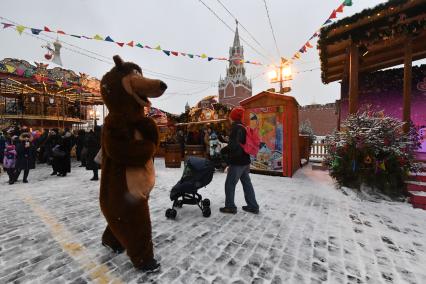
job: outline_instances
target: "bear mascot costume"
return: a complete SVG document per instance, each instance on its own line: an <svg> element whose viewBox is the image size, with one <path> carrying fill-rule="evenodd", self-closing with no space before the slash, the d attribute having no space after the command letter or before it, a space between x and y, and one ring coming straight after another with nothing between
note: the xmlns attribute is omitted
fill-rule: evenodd
<svg viewBox="0 0 426 284"><path fill-rule="evenodd" d="M101 92L103 100L109 111L104 123L101 142L102 146L102 172L100 190L100 205L102 212L106 219L107 225L102 237L102 244L117 252L126 251L135 268L148 272L158 270L160 264L154 259L150 216L148 202L149 194L154 185L155 177L153 158L159 142L159 135L156 123L150 118L144 116L144 108L151 105L149 98L155 98L161 96L168 87L164 82L143 77L141 68L136 64L124 61L117 55L113 57L115 65L101 80Z"/></svg>

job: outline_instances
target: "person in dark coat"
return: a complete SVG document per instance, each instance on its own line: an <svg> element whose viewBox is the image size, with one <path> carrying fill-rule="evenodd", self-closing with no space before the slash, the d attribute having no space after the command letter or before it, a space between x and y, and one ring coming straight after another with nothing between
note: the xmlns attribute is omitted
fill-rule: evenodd
<svg viewBox="0 0 426 284"><path fill-rule="evenodd" d="M83 149L85 141L85 136L86 134L85 130L79 130L77 135L76 142L76 155L77 161L82 161L81 153Z"/></svg>
<svg viewBox="0 0 426 284"><path fill-rule="evenodd" d="M231 111L229 117L232 123L231 132L229 139L229 143L227 147L229 168L228 169L225 184L225 207L220 208L220 212L225 213L230 213L234 214L238 212L234 202L235 190L236 185L240 179L243 186L244 195L247 206L242 207L243 210L251 213L258 214L259 212L259 206L256 200L254 189L249 175L251 162L249 154L245 153L241 145L246 143L246 131L242 123L242 119L244 116L244 109L237 107Z"/></svg>
<svg viewBox="0 0 426 284"><path fill-rule="evenodd" d="M6 148L6 138L3 133L4 132L0 131L0 163L4 162L3 161L4 156L4 152Z"/></svg>
<svg viewBox="0 0 426 284"><path fill-rule="evenodd" d="M43 132L37 141L37 143L36 147L38 150L38 162L41 163L46 163L48 159L48 154L47 156L48 151L46 151L46 144L49 134L49 130L45 128Z"/></svg>
<svg viewBox="0 0 426 284"><path fill-rule="evenodd" d="M32 142L32 135L28 132L23 132L19 137L19 141L17 144L17 155L16 170L15 181L17 181L21 172L24 171L23 180L24 183L28 183L28 177L30 169L35 169L36 151L35 147Z"/></svg>
<svg viewBox="0 0 426 284"><path fill-rule="evenodd" d="M61 142L59 149L65 152L65 156L64 157L60 159L60 163L58 171L59 172L59 176L65 177L67 174L71 172L71 152L72 148L74 145L74 137L72 133L67 129L65 129L64 134L62 137Z"/></svg>
<svg viewBox="0 0 426 284"><path fill-rule="evenodd" d="M101 147L101 127L99 126L95 126L94 131L88 132L90 133L85 136L87 136L86 143L87 150L86 165L86 169L88 170L92 170L93 172L93 176L91 180L93 181L97 181L99 179L98 174L99 166L94 160L95 157L99 151Z"/></svg>
<svg viewBox="0 0 426 284"><path fill-rule="evenodd" d="M51 174L52 176L57 175L61 172L62 172L62 165L63 155L58 155L58 153L63 153L62 138L59 134L59 133L58 129L52 129L49 133L49 135L48 139L46 143L46 149L49 163L52 165L53 172Z"/></svg>

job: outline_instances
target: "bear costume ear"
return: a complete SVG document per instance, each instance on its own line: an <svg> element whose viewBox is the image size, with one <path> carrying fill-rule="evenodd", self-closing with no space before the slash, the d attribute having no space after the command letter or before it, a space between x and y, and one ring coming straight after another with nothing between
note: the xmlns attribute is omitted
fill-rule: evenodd
<svg viewBox="0 0 426 284"><path fill-rule="evenodd" d="M113 55L113 59L114 61L116 66L119 68L123 65L123 61L119 55L115 55L114 57Z"/></svg>

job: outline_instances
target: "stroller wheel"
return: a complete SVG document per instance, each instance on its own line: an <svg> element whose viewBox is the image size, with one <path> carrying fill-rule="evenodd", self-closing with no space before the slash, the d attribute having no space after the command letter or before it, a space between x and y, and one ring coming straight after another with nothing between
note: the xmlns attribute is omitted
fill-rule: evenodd
<svg viewBox="0 0 426 284"><path fill-rule="evenodd" d="M210 200L208 199L204 199L202 202L203 207L205 208L210 207Z"/></svg>
<svg viewBox="0 0 426 284"><path fill-rule="evenodd" d="M203 209L202 212L203 216L207 218L208 217L210 217L211 213L211 209L208 207L207 207Z"/></svg>
<svg viewBox="0 0 426 284"><path fill-rule="evenodd" d="M166 210L165 216L170 219L175 219L177 214L177 211L174 209L170 209L170 208Z"/></svg>

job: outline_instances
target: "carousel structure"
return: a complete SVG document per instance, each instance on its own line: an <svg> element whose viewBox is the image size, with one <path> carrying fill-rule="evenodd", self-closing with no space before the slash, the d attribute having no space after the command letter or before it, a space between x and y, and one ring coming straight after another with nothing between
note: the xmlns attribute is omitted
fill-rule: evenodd
<svg viewBox="0 0 426 284"><path fill-rule="evenodd" d="M94 120L96 124L96 105L103 105L99 87L99 80L94 78L89 78L87 74L81 73L77 74L73 71L64 69L59 67L48 69L48 64L34 62L35 66L24 60L10 58L6 58L0 61L0 126L17 125L23 125L34 128L49 128L53 127L62 128L70 127L78 128L85 124L91 124Z"/></svg>

